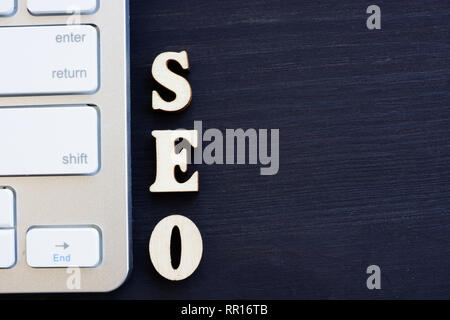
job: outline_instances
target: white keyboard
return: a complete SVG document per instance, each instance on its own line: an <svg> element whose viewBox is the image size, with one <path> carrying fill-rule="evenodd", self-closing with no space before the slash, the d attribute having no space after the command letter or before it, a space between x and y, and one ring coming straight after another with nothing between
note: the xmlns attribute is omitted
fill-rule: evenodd
<svg viewBox="0 0 450 320"><path fill-rule="evenodd" d="M0 293L43 292L88 292L111 291L124 282L129 270L129 168L128 153L129 143L128 40L128 4L126 0L0 0L0 250Z"/></svg>

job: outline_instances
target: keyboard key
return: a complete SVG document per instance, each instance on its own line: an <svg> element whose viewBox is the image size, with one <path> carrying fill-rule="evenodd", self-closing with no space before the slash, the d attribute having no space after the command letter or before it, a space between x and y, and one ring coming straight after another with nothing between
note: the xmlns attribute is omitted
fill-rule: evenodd
<svg viewBox="0 0 450 320"><path fill-rule="evenodd" d="M15 0L0 0L0 16L8 16L12 15L15 11Z"/></svg>
<svg viewBox="0 0 450 320"><path fill-rule="evenodd" d="M14 193L9 189L0 189L0 228L15 228L15 222Z"/></svg>
<svg viewBox="0 0 450 320"><path fill-rule="evenodd" d="M10 268L14 266L16 262L16 257L15 234L15 229L0 229L0 269Z"/></svg>
<svg viewBox="0 0 450 320"><path fill-rule="evenodd" d="M0 52L0 95L8 96L23 95L41 95L95 93L99 87L98 34L96 27L89 25L68 25L62 26L14 27L6 27L0 28L0 43L4 44Z"/></svg>
<svg viewBox="0 0 450 320"><path fill-rule="evenodd" d="M98 4L98 0L28 0L28 9L32 14L39 15L69 14L92 14L97 10Z"/></svg>
<svg viewBox="0 0 450 320"><path fill-rule="evenodd" d="M93 227L34 227L27 232L26 239L26 244L27 262L29 266L37 268L78 267L95 267L99 265L101 260L101 237L99 231Z"/></svg>
<svg viewBox="0 0 450 320"><path fill-rule="evenodd" d="M0 138L0 148L1 152L0 163L0 176L49 175L83 175L96 173L99 169L99 118L98 111L95 107L85 106L59 106L57 107L0 107Z"/></svg>

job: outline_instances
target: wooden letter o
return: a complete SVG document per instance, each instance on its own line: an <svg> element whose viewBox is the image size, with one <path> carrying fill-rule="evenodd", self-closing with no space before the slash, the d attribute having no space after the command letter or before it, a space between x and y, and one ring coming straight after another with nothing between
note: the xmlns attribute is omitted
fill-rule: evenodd
<svg viewBox="0 0 450 320"><path fill-rule="evenodd" d="M155 227L151 235L149 243L149 252L152 263L158 273L167 279L174 281L178 281L183 280L192 275L197 268L201 260L203 251L203 244L200 232L196 225L189 219L180 215L172 215L161 220ZM170 243L172 234L174 227L178 227L180 232L181 244L181 252L180 263L177 269L172 268Z"/></svg>

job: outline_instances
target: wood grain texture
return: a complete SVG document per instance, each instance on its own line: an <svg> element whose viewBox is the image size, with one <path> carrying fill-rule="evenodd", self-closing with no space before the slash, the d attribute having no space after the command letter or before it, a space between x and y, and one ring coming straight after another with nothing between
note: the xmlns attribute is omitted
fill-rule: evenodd
<svg viewBox="0 0 450 320"><path fill-rule="evenodd" d="M178 215L173 215L164 218L154 227L149 243L149 252L153 266L158 273L165 278L172 281L180 281L186 279L193 274L201 261L203 250L203 244L201 234L196 225L189 219L184 216ZM173 249L175 240L174 233L174 228L178 229L178 250ZM178 263L174 265L174 261L178 258ZM175 251L179 254L175 257Z"/></svg>
<svg viewBox="0 0 450 320"><path fill-rule="evenodd" d="M126 284L111 294L69 295L73 298L222 299L297 299L450 298L450 125L449 60L450 2L441 0L379 1L254 0L162 1L131 0L132 155L134 268ZM205 128L280 128L280 170L277 176L259 176L259 166L197 165L189 169L200 172L200 192L196 194L149 194L148 189L155 177L155 144L150 132L156 129L193 128L193 120L202 120ZM152 267L148 253L148 242L152 230L159 220L173 214L185 215L194 221L202 233L204 245L203 259L194 276L175 284L160 277ZM153 60L160 52L182 50L189 52L191 68L188 78L193 90L193 100L189 109L175 115L151 111L151 91L155 86L150 73ZM382 12L382 31L369 31L366 27L366 7L372 4L380 5ZM382 291L369 291L366 287L366 267L372 264L380 265L382 272Z"/></svg>

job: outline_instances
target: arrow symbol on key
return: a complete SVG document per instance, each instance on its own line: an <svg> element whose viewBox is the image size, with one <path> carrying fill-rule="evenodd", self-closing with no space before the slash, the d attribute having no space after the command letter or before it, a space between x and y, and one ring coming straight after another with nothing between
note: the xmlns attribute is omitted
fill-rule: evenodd
<svg viewBox="0 0 450 320"><path fill-rule="evenodd" d="M60 245L55 245L55 247L63 248L64 250L68 248L70 246L68 244L64 242L64 244Z"/></svg>

